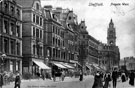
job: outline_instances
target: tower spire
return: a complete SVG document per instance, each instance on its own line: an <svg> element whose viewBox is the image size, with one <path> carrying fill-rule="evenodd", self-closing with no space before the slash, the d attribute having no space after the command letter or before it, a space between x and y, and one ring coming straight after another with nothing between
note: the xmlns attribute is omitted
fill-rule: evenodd
<svg viewBox="0 0 135 88"><path fill-rule="evenodd" d="M109 24L109 26L107 34L107 43L110 45L116 45L116 34L113 22L112 17Z"/></svg>

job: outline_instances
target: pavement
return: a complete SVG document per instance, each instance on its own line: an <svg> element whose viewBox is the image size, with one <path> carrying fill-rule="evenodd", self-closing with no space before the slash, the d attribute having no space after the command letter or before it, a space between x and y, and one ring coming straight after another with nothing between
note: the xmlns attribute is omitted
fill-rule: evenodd
<svg viewBox="0 0 135 88"><path fill-rule="evenodd" d="M36 86L38 86L43 85L41 86L46 85L47 85L47 86L43 88L47 88L51 85L56 84L62 82L68 82L75 81L79 81L79 78L71 77L73 78L69 77L65 77L64 81L59 80L59 77L58 79L57 77L55 82L52 80L48 79L42 80L44 79L34 79L26 80L22 79L21 82L21 88L41 88ZM2 88L14 88L14 82L11 82L11 83L3 86ZM93 76L91 75L87 75L89 76L84 76L84 80L87 78L93 78ZM34 86L31 86L32 85Z"/></svg>
<svg viewBox="0 0 135 88"><path fill-rule="evenodd" d="M117 80L117 84L116 88L135 88L135 86L131 86L129 83L129 78L126 82L122 82L120 78ZM112 84L113 85L111 81L110 85L111 84L111 87L108 88L113 88Z"/></svg>
<svg viewBox="0 0 135 88"><path fill-rule="evenodd" d="M87 75L89 76L84 76L84 78L83 82L80 83L78 82L79 80L79 78L72 77L74 78L69 77L65 77L65 80L63 81L59 80L59 78L56 79L56 82L55 82L52 80L48 79L42 80L43 79L38 79L24 80L20 81L23 82L21 84L21 88L54 88L54 86L56 86L57 84L58 88L65 88L67 87L63 87L58 86L60 84L63 84L64 86L64 82L67 86L69 84L66 84L70 82L73 83L73 82L77 83L77 84L73 84L76 86L77 86L78 83L80 84L84 85L86 85L84 84L89 85L89 87L84 87L85 88L90 88L90 86L92 86L93 84L94 79L92 78L95 78L91 75ZM122 83L120 78L119 80L118 78L117 87L115 88L135 88L135 86L133 86L129 85L129 80L127 80L127 81ZM7 85L4 85L3 88L14 88L14 82L11 83ZM110 82L110 87L108 88L114 88L112 86L112 82ZM36 87L38 86L42 85L41 86L43 87ZM79 85L78 87L73 87L75 88L79 88ZM87 82L88 83L85 82L86 80ZM91 84L90 83L91 81ZM34 86L31 86L32 85Z"/></svg>

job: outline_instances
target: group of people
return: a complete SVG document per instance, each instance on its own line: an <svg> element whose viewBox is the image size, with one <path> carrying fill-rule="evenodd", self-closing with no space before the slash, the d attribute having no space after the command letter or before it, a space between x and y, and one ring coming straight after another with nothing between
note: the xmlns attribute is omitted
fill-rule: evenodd
<svg viewBox="0 0 135 88"><path fill-rule="evenodd" d="M17 72L15 78L15 83L14 88L20 88L21 80L20 74L21 73ZM4 77L2 76L4 76L1 72L0 74L0 88L2 88L4 84Z"/></svg>
<svg viewBox="0 0 135 88"><path fill-rule="evenodd" d="M110 86L110 82L112 81L113 86L112 84L113 88L116 88L118 79L120 77L121 78L121 82L123 83L127 81L129 77L129 84L132 86L134 86L135 73L132 71L131 72L127 74L127 73L123 71L123 73L122 71L120 75L118 71L116 70L118 69L115 69L111 72L109 72L109 71L105 73L101 72L102 71L97 71L97 72L94 77L94 82L92 88L109 88Z"/></svg>
<svg viewBox="0 0 135 88"><path fill-rule="evenodd" d="M66 75L64 70L60 70L62 71L58 70L60 71L52 70L52 75L53 81L56 81L56 77L59 77L59 80L64 81L64 79Z"/></svg>

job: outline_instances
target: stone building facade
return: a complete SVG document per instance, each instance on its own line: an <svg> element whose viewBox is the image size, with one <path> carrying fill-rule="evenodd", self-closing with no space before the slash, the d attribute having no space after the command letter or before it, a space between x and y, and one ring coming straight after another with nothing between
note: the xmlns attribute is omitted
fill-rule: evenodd
<svg viewBox="0 0 135 88"><path fill-rule="evenodd" d="M41 7L41 1L39 0L7 0L0 3L0 26L2 30L0 30L0 47L1 63L3 63L4 64L0 66L4 69L3 70L16 72L14 71L19 70L21 73L23 70L23 73L28 72L34 75L38 72L41 72L41 69L51 69L45 65L49 65L51 67L50 63L53 64L63 64L62 68L66 68L65 64L66 65L71 66L69 65L74 66L77 71L83 68L85 69L86 64L97 64L95 65L106 67L104 68L109 69L114 66L118 66L119 58L120 60L120 55L118 46L116 46L116 33L112 19L110 22L107 34L107 43L105 44L100 42L89 34L87 30L87 26L85 25L85 21L81 21L79 24L77 20L77 16L72 10L66 9L64 9L60 7L54 8L51 6L47 6Z"/></svg>
<svg viewBox="0 0 135 88"><path fill-rule="evenodd" d="M22 7L18 4L17 4L15 0L2 0L4 1L0 2L0 65L1 69L0 69L3 73L4 71L16 73L16 71L20 71L21 74L22 72Z"/></svg>
<svg viewBox="0 0 135 88"><path fill-rule="evenodd" d="M45 30L44 35L46 39L44 40L46 40L44 44L44 49L45 53L44 53L46 57L50 63L57 63L59 62L64 64L68 64L72 62L77 62L74 64L77 65L78 61L78 54L79 56L78 49L78 34L79 34L76 28L77 28L77 19L75 14L71 11L67 9L63 9L59 7L55 8L54 8L51 6L44 6L44 12L46 17L44 25Z"/></svg>
<svg viewBox="0 0 135 88"><path fill-rule="evenodd" d="M113 70L115 66L116 67L118 68L119 67L120 55L119 48L116 44L116 32L113 21L112 20L111 18L109 25L109 27L107 33L107 43L102 43L98 46L100 47L99 50L99 64L105 68L103 69L109 70Z"/></svg>
<svg viewBox="0 0 135 88"><path fill-rule="evenodd" d="M22 62L23 60L22 65L23 73L29 72L30 73L33 75L34 75L39 72L40 74L42 70L40 70L45 68L42 68L46 65L44 63L45 61L43 49L44 47L44 32L43 34L44 30L44 25L43 21L44 23L43 11L41 7L41 3L40 0L16 0L18 3L22 5L22 13L23 11L22 15L23 23L22 30L23 28L22 35L23 40L22 38L23 45L22 48L23 48L22 51L23 57Z"/></svg>

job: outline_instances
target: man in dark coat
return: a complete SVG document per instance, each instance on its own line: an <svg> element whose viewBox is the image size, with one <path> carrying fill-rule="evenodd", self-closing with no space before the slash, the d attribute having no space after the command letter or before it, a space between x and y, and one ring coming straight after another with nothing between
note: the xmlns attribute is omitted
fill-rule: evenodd
<svg viewBox="0 0 135 88"><path fill-rule="evenodd" d="M114 69L113 73L112 71L112 76L113 88L116 88L117 83L118 73L116 69Z"/></svg>
<svg viewBox="0 0 135 88"><path fill-rule="evenodd" d="M3 76L0 72L0 88L2 88L3 84Z"/></svg>
<svg viewBox="0 0 135 88"><path fill-rule="evenodd" d="M134 81L135 75L133 71L131 71L129 78L130 79L129 82L130 85L134 86Z"/></svg>
<svg viewBox="0 0 135 88"><path fill-rule="evenodd" d="M81 69L79 73L80 77L79 80L82 81L83 79L83 73Z"/></svg>
<svg viewBox="0 0 135 88"><path fill-rule="evenodd" d="M18 72L15 79L15 87L13 88L20 88L21 81L20 74Z"/></svg>

